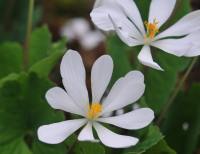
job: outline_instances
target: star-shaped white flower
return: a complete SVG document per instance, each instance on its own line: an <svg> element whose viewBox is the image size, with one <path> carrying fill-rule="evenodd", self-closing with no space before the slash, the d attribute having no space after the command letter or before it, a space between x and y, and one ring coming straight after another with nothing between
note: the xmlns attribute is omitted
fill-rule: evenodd
<svg viewBox="0 0 200 154"><path fill-rule="evenodd" d="M181 19L176 23L167 29L162 32L159 32L160 27L166 22L171 15L174 9L177 0L152 0L150 5L148 21L143 21L134 0L97 0L91 15L92 20L96 26L105 31L109 31L112 30L116 31L121 40L125 43L130 46L134 46L143 45L142 49L138 56L139 61L143 64L159 70L163 70L157 63L153 61L150 46L158 48L168 53L178 56L182 56L191 57L200 55L200 42L199 44L200 36L200 10L194 11L188 14Z"/></svg>
<svg viewBox="0 0 200 154"><path fill-rule="evenodd" d="M99 138L104 145L115 148L123 148L135 145L138 141L138 139L134 137L116 134L105 127L100 123L106 123L130 130L136 130L145 127L151 123L154 118L154 112L148 108L141 108L121 115L108 117L103 117L103 115L123 108L124 107L135 102L143 95L145 87L143 74L138 71L131 71L125 76L116 81L107 97L102 100L102 97L111 79L113 68L113 62L111 57L107 55L102 56L94 63L91 74L92 103L90 103L85 82L86 78L85 69L80 55L76 51L69 50L64 56L61 63L61 74L65 90L59 87L55 87L49 90L46 94L46 99L52 108L61 110L84 117L80 119L69 120L48 125L41 126L38 130L38 136L41 141L51 144L56 144L61 142L83 126L83 128L78 136L78 140L83 141L97 141L93 135L92 126L95 129Z"/></svg>

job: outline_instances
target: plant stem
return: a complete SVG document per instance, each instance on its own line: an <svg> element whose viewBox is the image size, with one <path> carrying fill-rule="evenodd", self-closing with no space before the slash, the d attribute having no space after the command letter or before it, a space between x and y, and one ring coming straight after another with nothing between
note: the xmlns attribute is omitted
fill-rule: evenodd
<svg viewBox="0 0 200 154"><path fill-rule="evenodd" d="M169 99L162 111L159 118L158 119L156 123L158 124L156 125L160 125L163 119L166 115L167 112L173 103L175 99L183 85L189 75L198 59L198 57L195 57L192 61L190 65L184 75L180 81L178 85L174 90L173 94L172 95Z"/></svg>
<svg viewBox="0 0 200 154"><path fill-rule="evenodd" d="M29 62L29 49L30 39L32 28L32 21L34 6L34 0L29 0L29 5L28 14L27 27L25 41L24 46L23 61L24 66L24 70L27 70Z"/></svg>

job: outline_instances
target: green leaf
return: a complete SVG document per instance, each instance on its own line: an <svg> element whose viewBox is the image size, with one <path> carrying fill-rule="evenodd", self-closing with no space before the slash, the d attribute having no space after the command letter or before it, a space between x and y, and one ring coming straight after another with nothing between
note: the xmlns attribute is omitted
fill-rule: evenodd
<svg viewBox="0 0 200 154"><path fill-rule="evenodd" d="M165 140L161 140L161 141L150 149L143 154L176 154L176 152L168 146Z"/></svg>
<svg viewBox="0 0 200 154"><path fill-rule="evenodd" d="M189 91L184 93L182 91L177 98L174 102L174 103L171 107L168 113L167 118L163 126L163 131L166 136L166 139L170 146L175 149L178 153L185 154L189 154L194 153L196 147L198 143L198 139L200 135L200 109L199 98L200 84L195 84L197 85L193 85Z"/></svg>
<svg viewBox="0 0 200 154"><path fill-rule="evenodd" d="M39 28L32 32L30 43L30 47L29 56L30 56L29 61L31 67L34 63L35 63L44 58L47 57L51 48L51 35L47 27L46 26L42 26L44 27Z"/></svg>
<svg viewBox="0 0 200 154"><path fill-rule="evenodd" d="M155 59L155 61L159 63L164 69L164 72L151 69L149 69L145 74L146 82L146 87L145 98L148 105L150 107L158 114L161 110L163 106L167 101L177 82L178 74L185 69L188 65L190 60L189 59L177 57L169 54L167 54L158 50L154 50L153 52L156 52Z"/></svg>
<svg viewBox="0 0 200 154"><path fill-rule="evenodd" d="M104 149L99 143L83 142L78 142L78 143L74 149L75 149L74 153L77 154L95 154L93 153L98 154L105 154L105 150Z"/></svg>
<svg viewBox="0 0 200 154"><path fill-rule="evenodd" d="M123 76L129 71L131 70L131 66L129 62L129 58L126 51L127 47L127 46L118 39L118 37L114 36L109 38L108 37L107 44L107 50L109 54L110 54L113 59L114 63L114 67L113 78L112 76L113 81L115 81L119 78Z"/></svg>
<svg viewBox="0 0 200 154"><path fill-rule="evenodd" d="M32 154L32 153L29 149L27 145L25 143L22 138L15 138L14 140L9 143L2 146L0 146L0 153L3 154Z"/></svg>
<svg viewBox="0 0 200 154"><path fill-rule="evenodd" d="M64 120L63 114L60 112L56 112L49 106L44 97L47 90L52 87L52 83L48 80L41 78L39 78L36 74L32 73L28 74L22 73L18 77L10 78L10 80L5 80L1 83L0 92L0 119L1 123L0 128L0 149L6 144L10 144L16 138L28 137L28 141L26 141L27 144L32 144L32 141L37 138L37 130L39 126L46 124L57 122ZM30 143L28 142L30 139Z"/></svg>
<svg viewBox="0 0 200 154"><path fill-rule="evenodd" d="M39 142L40 141L35 141L33 144L33 154L65 154L67 149L66 148L64 144L51 145Z"/></svg>
<svg viewBox="0 0 200 154"><path fill-rule="evenodd" d="M17 73L21 71L22 67L22 50L21 46L17 43L16 43L7 42L0 45L0 59L1 63L0 68L0 78L4 77L11 73Z"/></svg>
<svg viewBox="0 0 200 154"><path fill-rule="evenodd" d="M150 126L148 129L147 133L146 133L138 138L140 139L140 140L138 144L135 146L131 148L125 150L124 154L140 154L145 152L149 149L153 147L155 145L160 141L163 139L163 135L160 132L158 127L154 126Z"/></svg>
<svg viewBox="0 0 200 154"><path fill-rule="evenodd" d="M20 74L13 73L9 74L10 75L3 77L5 78L0 79L0 87L3 86L4 83L8 81L17 80L19 78Z"/></svg>
<svg viewBox="0 0 200 154"><path fill-rule="evenodd" d="M58 42L53 44L51 50L52 50L52 54L36 63L29 69L30 72L34 72L38 74L41 77L48 77L49 74L53 68L58 62L63 55L66 49L65 44L66 44L66 40L65 39Z"/></svg>

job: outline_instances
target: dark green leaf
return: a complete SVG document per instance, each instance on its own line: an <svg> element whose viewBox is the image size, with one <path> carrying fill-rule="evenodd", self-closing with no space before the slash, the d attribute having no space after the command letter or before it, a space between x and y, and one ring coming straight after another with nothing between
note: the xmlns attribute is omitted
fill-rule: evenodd
<svg viewBox="0 0 200 154"><path fill-rule="evenodd" d="M143 154L176 154L176 152L168 146L165 140L161 140L161 141L150 149Z"/></svg>
<svg viewBox="0 0 200 154"><path fill-rule="evenodd" d="M14 140L4 145L0 145L0 153L3 154L32 154L32 153L29 149L25 143L22 138L15 138Z"/></svg>
<svg viewBox="0 0 200 154"><path fill-rule="evenodd" d="M170 109L166 120L163 126L163 131L166 136L166 139L170 146L175 149L178 153L185 154L189 154L194 153L198 140L198 138L200 134L200 109L199 98L200 84L197 84L192 87L189 91L190 92L180 93L180 94L174 102Z"/></svg>
<svg viewBox="0 0 200 154"><path fill-rule="evenodd" d="M66 150L67 150L64 144L51 145L39 142L40 141L35 141L33 145L33 154L66 154Z"/></svg>
<svg viewBox="0 0 200 154"><path fill-rule="evenodd" d="M127 47L127 46L118 39L118 37L114 36L112 37L110 37L107 42L107 50L109 54L110 54L113 59L114 63L114 68L113 77L113 81L115 81L120 77L124 76L127 72L131 70L131 65L130 65L128 56L126 51Z"/></svg>
<svg viewBox="0 0 200 154"><path fill-rule="evenodd" d="M65 46L66 42L65 40L62 40L58 42L53 44L51 49L52 53L47 57L34 64L30 69L29 71L31 72L35 72L36 73L41 77L48 77L48 76L52 69L58 62L59 58L60 60L66 50Z"/></svg>
<svg viewBox="0 0 200 154"><path fill-rule="evenodd" d="M42 59L48 56L48 54L51 48L51 35L47 27L46 26L42 26L44 27L39 28L32 32L32 34L30 44L30 50L29 54L30 58L29 57L30 66Z"/></svg>
<svg viewBox="0 0 200 154"><path fill-rule="evenodd" d="M148 129L147 133L146 133L142 136L138 138L140 138L140 142L135 146L126 150L125 150L124 154L139 154L143 153L154 146L155 145L160 141L163 139L163 135L160 133L159 128L158 128L155 126L150 126Z"/></svg>
<svg viewBox="0 0 200 154"><path fill-rule="evenodd" d="M99 143L83 142L78 142L75 148L73 149L75 149L74 153L77 154L95 154L93 153L98 154L105 154L105 150L104 149Z"/></svg>
<svg viewBox="0 0 200 154"><path fill-rule="evenodd" d="M52 87L52 83L45 79L39 78L36 74L32 73L28 75L26 74L20 74L18 77L10 78L10 80L5 80L1 83L0 92L0 123L1 121L0 130L0 149L5 144L11 144L10 142L17 137L27 137L31 142L25 141L30 144L35 139L37 135L37 130L39 126L46 124L57 122L64 120L62 113L56 112L49 106L44 97L47 90Z"/></svg>
<svg viewBox="0 0 200 154"><path fill-rule="evenodd" d="M0 45L0 63L1 61L0 68L0 78L7 76L10 73L17 73L21 71L22 67L22 50L21 46L17 43L16 43L7 42Z"/></svg>
<svg viewBox="0 0 200 154"><path fill-rule="evenodd" d="M153 52L156 52L155 59L164 69L164 72L151 69L148 70L145 75L146 81L146 89L145 98L148 105L150 107L157 113L159 113L162 108L162 107L167 101L169 97L177 82L178 74L179 73L185 69L188 65L189 61L189 59L182 58L170 55L162 52L158 50L154 50Z"/></svg>

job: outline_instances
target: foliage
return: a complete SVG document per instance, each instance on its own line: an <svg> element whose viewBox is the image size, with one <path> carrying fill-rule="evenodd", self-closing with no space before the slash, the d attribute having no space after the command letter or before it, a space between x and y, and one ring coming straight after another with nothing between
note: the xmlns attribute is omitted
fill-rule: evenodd
<svg viewBox="0 0 200 154"><path fill-rule="evenodd" d="M54 84L49 77L55 67L59 62L66 50L66 39L61 39L56 42L52 42L52 35L46 25L34 29L31 35L27 71L24 71L23 56L23 47L22 43L24 39L26 23L27 1L22 0L18 4L19 6L14 5L14 9L10 10L6 8L7 4L6 0L0 0L0 19L5 22L0 23L0 82L0 154L64 154L68 153L81 154L104 154L108 153L125 154L174 154L178 153L185 154L190 154L195 152L199 145L200 116L199 117L200 104L198 104L200 87L199 83L195 83L192 87L188 86L188 90L180 92L169 111L166 119L160 127L153 124L139 131L126 131L119 129L115 129L120 133L125 133L132 136L138 137L140 141L136 146L125 149L120 149L114 150L106 147L99 143L83 142L78 142L76 133L72 135L64 142L57 145L49 145L38 141L37 132L38 127L45 124L57 122L65 120L69 116L60 111L56 111L49 106L45 99L45 94L48 89L54 86ZM143 99L144 103L138 102L143 107L151 107L155 112L156 116L159 116L161 111L166 104L180 79L181 73L187 69L190 60L185 58L180 58L165 53L158 49L152 48L153 57L161 66L166 71L162 72L144 67L138 61L137 56L142 47L135 47L131 48L127 46L115 35L110 35L106 42L107 52L112 56L115 66L111 85L119 78L123 76L128 72L136 69L142 71L145 77L146 90ZM171 18L161 29L162 31L187 13L190 9L189 0L178 0L175 12ZM141 12L143 20L147 20L150 1L144 0L135 0ZM40 8L36 8L33 19L33 28L42 14ZM59 0L58 4L61 8L65 5L75 6L78 2ZM12 27L5 27L12 20ZM7 16L3 14L8 11L12 11ZM82 9L86 8L83 4Z"/></svg>

